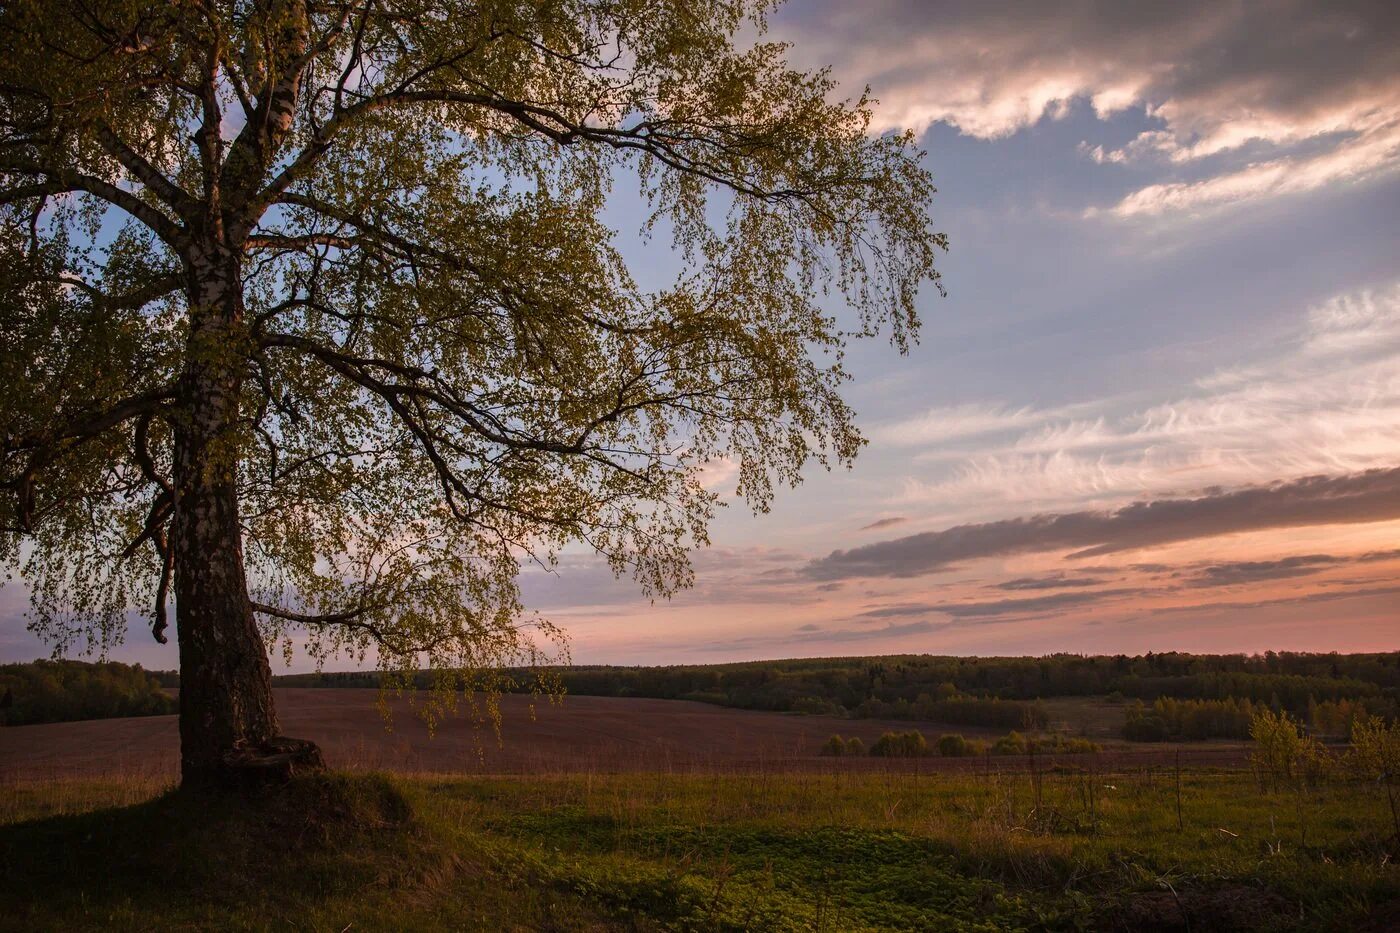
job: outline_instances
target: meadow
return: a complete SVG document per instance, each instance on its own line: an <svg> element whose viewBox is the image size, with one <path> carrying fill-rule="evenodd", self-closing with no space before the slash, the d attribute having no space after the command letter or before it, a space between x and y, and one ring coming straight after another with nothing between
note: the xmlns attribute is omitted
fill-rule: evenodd
<svg viewBox="0 0 1400 933"><path fill-rule="evenodd" d="M1124 719L1153 715L1186 724L1224 710L1209 697L1157 696L1151 707L1104 694L1035 698L1049 726L1027 730L1017 745L1002 727L731 707L720 703L621 696L569 696L559 703L518 694L501 697L501 733L467 714L428 726L412 714L413 694L389 699L385 720L378 690L277 688L285 731L317 739L333 771L230 800L174 790L178 743L175 716L151 716L0 728L0 929L591 930L1382 930L1400 928L1400 817L1395 797L1400 731L1354 705L1350 744L1303 726L1328 700L1254 708L1245 739L1174 738L1145 745L1123 739ZM766 690L787 692L787 684L768 676ZM1388 686L1374 701L1393 702Z"/></svg>
<svg viewBox="0 0 1400 933"><path fill-rule="evenodd" d="M909 770L715 773L561 773L486 777L358 772L311 776L240 802L203 800L140 777L10 783L0 794L0 898L3 929L631 930L906 930L1387 929L1400 920L1400 883L1384 789L1344 777L1270 790L1250 771L1158 767L1116 771L1084 766L945 774Z"/></svg>

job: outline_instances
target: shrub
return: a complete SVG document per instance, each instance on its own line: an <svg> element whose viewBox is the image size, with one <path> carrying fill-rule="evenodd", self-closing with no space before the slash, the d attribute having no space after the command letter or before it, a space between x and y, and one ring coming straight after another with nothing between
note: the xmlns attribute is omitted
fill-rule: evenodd
<svg viewBox="0 0 1400 933"><path fill-rule="evenodd" d="M1400 783L1400 723L1387 724L1379 717L1367 716L1353 721L1352 726L1353 749L1348 762L1352 769L1368 780L1376 781L1384 786L1387 794L1396 839L1400 841L1400 807L1397 803L1395 786Z"/></svg>
<svg viewBox="0 0 1400 933"><path fill-rule="evenodd" d="M822 756L833 756L838 757L847 754L847 742L838 734L832 734L819 751Z"/></svg>
<svg viewBox="0 0 1400 933"><path fill-rule="evenodd" d="M1027 744L1025 738L1018 732L1012 731L996 740L991 749L992 754L1001 755L1024 754L1027 750Z"/></svg>
<svg viewBox="0 0 1400 933"><path fill-rule="evenodd" d="M795 713L814 715L835 715L842 711L838 705L830 701L818 697L804 696L798 698L792 702L790 710Z"/></svg>
<svg viewBox="0 0 1400 933"><path fill-rule="evenodd" d="M851 737L846 741L845 752L846 756L860 756L865 754L865 747L863 741L858 737Z"/></svg>
<svg viewBox="0 0 1400 933"><path fill-rule="evenodd" d="M939 755L946 757L963 757L972 754L972 747L961 734L945 734L938 739L937 746Z"/></svg>
<svg viewBox="0 0 1400 933"><path fill-rule="evenodd" d="M1400 723L1386 724L1380 717L1367 716L1353 721L1351 729L1353 746L1349 761L1351 768L1366 779L1389 784L1400 783Z"/></svg>
<svg viewBox="0 0 1400 933"><path fill-rule="evenodd" d="M926 739L918 730L900 733L884 732L870 749L871 756L888 757L918 757L928 754L928 745Z"/></svg>
<svg viewBox="0 0 1400 933"><path fill-rule="evenodd" d="M1136 742L1160 742L1165 741L1169 738L1166 722L1159 716L1152 714L1129 717L1125 722L1123 729L1123 735L1126 740Z"/></svg>
<svg viewBox="0 0 1400 933"><path fill-rule="evenodd" d="M1058 754L1082 754L1095 753L1101 750L1098 744L1086 738L1080 737L1074 737L1070 738L1058 733L1053 736L1031 740L1030 744L1038 751L1042 751Z"/></svg>

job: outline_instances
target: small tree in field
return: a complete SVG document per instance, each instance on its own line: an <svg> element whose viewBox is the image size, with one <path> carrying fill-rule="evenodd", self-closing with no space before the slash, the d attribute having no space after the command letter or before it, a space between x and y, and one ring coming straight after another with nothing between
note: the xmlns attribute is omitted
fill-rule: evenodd
<svg viewBox="0 0 1400 933"><path fill-rule="evenodd" d="M1006 735L996 739L991 748L991 753L998 755L1016 755L1025 754L1029 748L1026 738L1020 733L1013 730Z"/></svg>
<svg viewBox="0 0 1400 933"><path fill-rule="evenodd" d="M1287 785L1310 783L1319 775L1325 763L1326 756L1318 740L1302 734L1298 724L1285 712L1276 713L1267 708L1263 708L1252 717L1250 735L1256 745L1251 757L1263 784L1271 788Z"/></svg>
<svg viewBox="0 0 1400 933"><path fill-rule="evenodd" d="M847 742L838 734L832 734L829 738L823 745L820 751L821 755L826 756L839 757L847 754Z"/></svg>
<svg viewBox="0 0 1400 933"><path fill-rule="evenodd" d="M689 583L688 549L703 543L716 500L700 471L721 458L737 466L738 492L758 511L810 461L848 464L862 443L839 391L845 339L887 329L901 349L916 332L915 296L944 240L928 226L929 180L908 135L870 136L868 100L840 103L826 74L790 70L780 44L737 45L734 38L770 6L762 0L420 0L210 0L203 2L12 0L0 6L0 562L19 566L33 596L32 628L62 651L117 642L130 606L144 607L154 638L164 642L172 597L179 648L183 779L217 784L280 749L266 648L307 640L314 656L371 654L401 683L419 667L438 671L441 695L492 684L493 668L535 663L557 632L524 616L515 580L522 559L549 564L562 546L581 541L655 595ZM613 183L641 192L648 234L670 240L675 276L636 281L601 218Z"/></svg>
<svg viewBox="0 0 1400 933"><path fill-rule="evenodd" d="M1380 717L1369 715L1352 720L1352 749L1349 763L1356 773L1383 786L1389 803L1396 843L1400 843L1400 807L1396 798L1396 785L1400 783L1400 724L1384 722Z"/></svg>

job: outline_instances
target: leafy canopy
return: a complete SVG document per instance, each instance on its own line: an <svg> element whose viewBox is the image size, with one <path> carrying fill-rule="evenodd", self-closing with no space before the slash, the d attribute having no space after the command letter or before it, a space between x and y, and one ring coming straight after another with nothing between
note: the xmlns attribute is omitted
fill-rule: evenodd
<svg viewBox="0 0 1400 933"><path fill-rule="evenodd" d="M869 135L870 100L839 101L829 75L789 69L783 45L761 41L766 3L747 0L323 0L319 2L10 0L0 12L0 319L2 334L0 557L20 567L35 595L31 626L61 649L118 641L129 606L144 607L160 639L169 574L171 431L184 414L179 374L220 357L243 373L238 422L223 441L221 468L237 474L247 573L265 635L286 647L305 629L317 654L375 652L387 669L481 670L531 659L555 630L523 613L515 581L522 560L549 564L564 545L583 541L655 595L690 582L687 550L704 542L717 497L700 482L700 469L723 458L737 465L738 491L758 511L809 462L848 464L862 442L839 392L845 340L886 330L902 350L918 329L914 298L945 239L929 227L930 181L908 135ZM191 302L210 254L236 255L243 310L218 347L190 342ZM644 231L675 275L648 267L645 288L630 271L605 219L613 186L648 205Z"/></svg>

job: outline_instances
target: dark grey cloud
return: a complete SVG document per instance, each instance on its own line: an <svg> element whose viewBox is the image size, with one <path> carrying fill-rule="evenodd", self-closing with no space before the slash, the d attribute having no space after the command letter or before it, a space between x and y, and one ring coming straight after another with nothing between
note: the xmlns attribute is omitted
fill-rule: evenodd
<svg viewBox="0 0 1400 933"><path fill-rule="evenodd" d="M861 527L859 530L863 531L878 530L898 525L907 522L908 519L904 517L889 517L877 520Z"/></svg>
<svg viewBox="0 0 1400 933"><path fill-rule="evenodd" d="M1318 554L1314 555L1304 555L1269 561L1242 561L1218 563L1205 566L1188 578L1188 582L1195 586L1206 587L1242 584L1304 576L1318 573L1345 560L1331 555Z"/></svg>
<svg viewBox="0 0 1400 933"><path fill-rule="evenodd" d="M1252 0L1243 4L1195 0L1172 3L1124 3L1119 0L978 0L813 0L788 6L778 17L778 34L795 39L797 54L812 64L833 64L838 78L857 87L868 82L881 102L876 124L921 129L940 121L978 138L996 138L1064 113L1078 100L1102 117L1133 107L1151 115L1159 125L1126 145L1094 148L1098 161L1152 161L1172 171L1172 187L1151 186L1123 203L1137 213L1317 185L1395 166L1395 123L1400 114L1400 5L1390 0ZM1282 155L1297 172L1287 185L1249 173L1248 167ZM1189 191L1205 175L1231 176L1230 183Z"/></svg>
<svg viewBox="0 0 1400 933"><path fill-rule="evenodd" d="M709 643L701 646L700 650L709 653L747 652L799 645L818 645L830 643L860 642L911 635L932 634L953 627L954 622L936 623L922 620L904 624L854 629L825 629L813 624L804 625L785 635L756 635Z"/></svg>
<svg viewBox="0 0 1400 933"><path fill-rule="evenodd" d="M1058 589L1065 588L1082 588L1100 585L1108 581L1095 577L1073 577L1061 574L1039 577L1023 577L1005 581L994 585L999 589L1015 591Z"/></svg>
<svg viewBox="0 0 1400 933"><path fill-rule="evenodd" d="M784 8L779 28L796 37L816 55L861 70L879 93L921 101L970 131L999 129L1001 121L1041 113L1012 110L1007 99L1034 105L1039 100L1025 88L1037 79L1059 76L1063 92L1089 95L1115 84L1129 84L1144 103L1212 104L1219 108L1309 114L1392 85L1400 62L1400 8L1389 0L1259 0L1238 4L1194 0L1165 4L1124 4L1115 0L873 0L857 5L835 0L811 0Z"/></svg>
<svg viewBox="0 0 1400 933"><path fill-rule="evenodd" d="M1312 575L1337 566L1400 559L1400 550L1366 552L1359 555L1337 555L1325 554L1299 555L1275 560L1222 562L1205 565L1185 577L1188 584L1203 587L1242 584Z"/></svg>
<svg viewBox="0 0 1400 933"><path fill-rule="evenodd" d="M917 634L930 634L950 628L951 623L936 623L923 620L902 624L892 624L884 626L858 629L829 631L815 634L811 637L826 641L845 642L870 640L889 637L896 637Z"/></svg>
<svg viewBox="0 0 1400 933"><path fill-rule="evenodd" d="M885 606L859 613L855 618L859 621L871 621L912 616L924 616L939 610L940 603L919 603Z"/></svg>
<svg viewBox="0 0 1400 933"><path fill-rule="evenodd" d="M1149 610L1149 615L1158 616L1221 610L1226 611L1251 610L1274 606L1332 602L1336 601L1380 597L1400 596L1400 586L1376 586L1357 589L1332 589L1299 595L1248 601L1222 601L1153 608ZM1133 619L1124 619L1124 623L1131 623Z"/></svg>
<svg viewBox="0 0 1400 933"><path fill-rule="evenodd" d="M1088 511L1044 515L956 527L838 551L808 564L804 572L810 579L829 580L858 577L913 577L942 571L960 561L1033 552L1072 550L1070 557L1088 557L1194 539L1267 529L1400 519L1400 467L1338 476L1316 476L1229 491L1213 490L1199 497L1142 501L1111 511Z"/></svg>
<svg viewBox="0 0 1400 933"><path fill-rule="evenodd" d="M940 604L938 611L959 619L980 618L1043 612L1049 610L1079 607L1117 597L1141 594L1143 590L1120 588L1090 591L1059 593L1033 597Z"/></svg>
<svg viewBox="0 0 1400 933"><path fill-rule="evenodd" d="M978 619L1014 615L1023 615L1086 605L1123 596L1140 595L1144 590L1133 588L1113 588L1100 590L1057 593L1031 597L976 601L912 603L881 607L863 612L856 617L858 621L874 621L894 618L940 614L957 619Z"/></svg>

